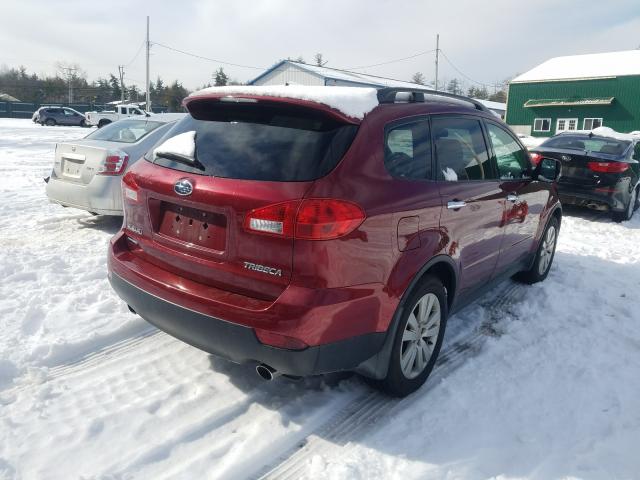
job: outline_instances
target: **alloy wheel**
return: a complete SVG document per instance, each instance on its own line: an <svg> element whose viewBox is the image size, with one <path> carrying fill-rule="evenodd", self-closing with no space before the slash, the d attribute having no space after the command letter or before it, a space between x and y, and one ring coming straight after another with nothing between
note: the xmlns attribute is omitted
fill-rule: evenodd
<svg viewBox="0 0 640 480"><path fill-rule="evenodd" d="M542 243L539 258L538 269L539 275L544 275L550 266L552 258L554 253L556 242L557 233L554 225L550 225L546 233Z"/></svg>
<svg viewBox="0 0 640 480"><path fill-rule="evenodd" d="M432 293L428 293L419 299L412 309L404 329L400 351L400 364L402 372L406 378L413 379L422 373L430 360L437 341L441 323L441 309L438 297Z"/></svg>

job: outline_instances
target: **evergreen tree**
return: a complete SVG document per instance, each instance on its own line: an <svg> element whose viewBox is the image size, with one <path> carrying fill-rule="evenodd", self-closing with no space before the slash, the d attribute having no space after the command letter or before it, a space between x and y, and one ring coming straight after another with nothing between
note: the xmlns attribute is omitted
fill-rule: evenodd
<svg viewBox="0 0 640 480"><path fill-rule="evenodd" d="M228 83L229 78L228 77L224 71L222 67L221 67L216 71L215 75L214 84L216 86L226 86Z"/></svg>
<svg viewBox="0 0 640 480"><path fill-rule="evenodd" d="M423 85L426 83L424 75L420 72L416 72L412 77L411 81L418 84Z"/></svg>
<svg viewBox="0 0 640 480"><path fill-rule="evenodd" d="M446 89L447 92L458 95L462 94L462 91L459 80L456 78L454 78L448 82Z"/></svg>

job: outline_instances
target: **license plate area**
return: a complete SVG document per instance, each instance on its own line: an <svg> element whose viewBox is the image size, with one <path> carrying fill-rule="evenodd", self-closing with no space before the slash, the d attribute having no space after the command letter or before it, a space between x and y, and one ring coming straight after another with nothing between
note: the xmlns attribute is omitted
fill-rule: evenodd
<svg viewBox="0 0 640 480"><path fill-rule="evenodd" d="M83 164L84 164L84 161L77 160L68 158L63 158L63 174L68 177L75 178L80 178Z"/></svg>
<svg viewBox="0 0 640 480"><path fill-rule="evenodd" d="M174 204L160 200L158 207L158 216L153 229L160 235L187 244L195 245L220 252L224 251L226 240L226 216L222 214Z"/></svg>

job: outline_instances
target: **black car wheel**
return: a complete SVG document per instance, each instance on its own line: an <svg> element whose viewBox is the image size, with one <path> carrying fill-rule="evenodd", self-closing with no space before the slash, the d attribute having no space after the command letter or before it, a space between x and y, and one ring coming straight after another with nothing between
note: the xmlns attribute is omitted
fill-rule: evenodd
<svg viewBox="0 0 640 480"><path fill-rule="evenodd" d="M638 191L640 187L636 187L633 191L630 196L628 203L624 211L620 212L613 212L612 217L615 222L627 221L631 219L635 210L638 208Z"/></svg>
<svg viewBox="0 0 640 480"><path fill-rule="evenodd" d="M106 125L110 123L111 123L111 121L102 119L104 120L100 120L98 124L98 128L101 128Z"/></svg>
<svg viewBox="0 0 640 480"><path fill-rule="evenodd" d="M422 386L431 372L436 362L443 341L448 311L445 288L437 278L428 275L408 299L403 310L395 337L390 359L387 376L377 383L381 389L392 395L403 397L413 392Z"/></svg>
<svg viewBox="0 0 640 480"><path fill-rule="evenodd" d="M46 119L45 124L48 126L54 126L56 125L56 121L54 119L48 118L50 119Z"/></svg>
<svg viewBox="0 0 640 480"><path fill-rule="evenodd" d="M84 128L85 127L87 126L86 122L83 118L80 122L80 126Z"/></svg>

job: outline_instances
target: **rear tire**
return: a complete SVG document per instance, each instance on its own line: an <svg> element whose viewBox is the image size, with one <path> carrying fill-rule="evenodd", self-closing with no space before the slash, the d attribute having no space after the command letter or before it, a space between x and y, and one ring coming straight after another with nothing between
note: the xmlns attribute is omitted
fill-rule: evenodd
<svg viewBox="0 0 640 480"><path fill-rule="evenodd" d="M624 211L620 212L612 212L612 217L614 221L618 223L629 220L632 218L635 211L638 207L638 202L639 200L638 195L638 191L640 187L639 187L634 189L634 190L630 196L629 201Z"/></svg>
<svg viewBox="0 0 640 480"><path fill-rule="evenodd" d="M520 272L514 276L514 279L523 283L532 284L545 280L549 272L554 259L559 229L559 220L554 216L548 223L546 228L541 238L532 267L526 271Z"/></svg>
<svg viewBox="0 0 640 480"><path fill-rule="evenodd" d="M52 119L47 119L44 123L48 126L54 126L56 125L56 121Z"/></svg>
<svg viewBox="0 0 640 480"><path fill-rule="evenodd" d="M376 386L391 395L401 397L408 395L422 386L433 369L443 342L448 312L446 292L442 282L434 277L428 275L409 297L403 310L395 337L389 363L387 375L384 379L376 382Z"/></svg>
<svg viewBox="0 0 640 480"><path fill-rule="evenodd" d="M81 119L80 126L84 128L87 127L86 121L83 119L82 121Z"/></svg>
<svg viewBox="0 0 640 480"><path fill-rule="evenodd" d="M112 122L108 120L100 120L98 124L98 128L101 128L106 125Z"/></svg>

